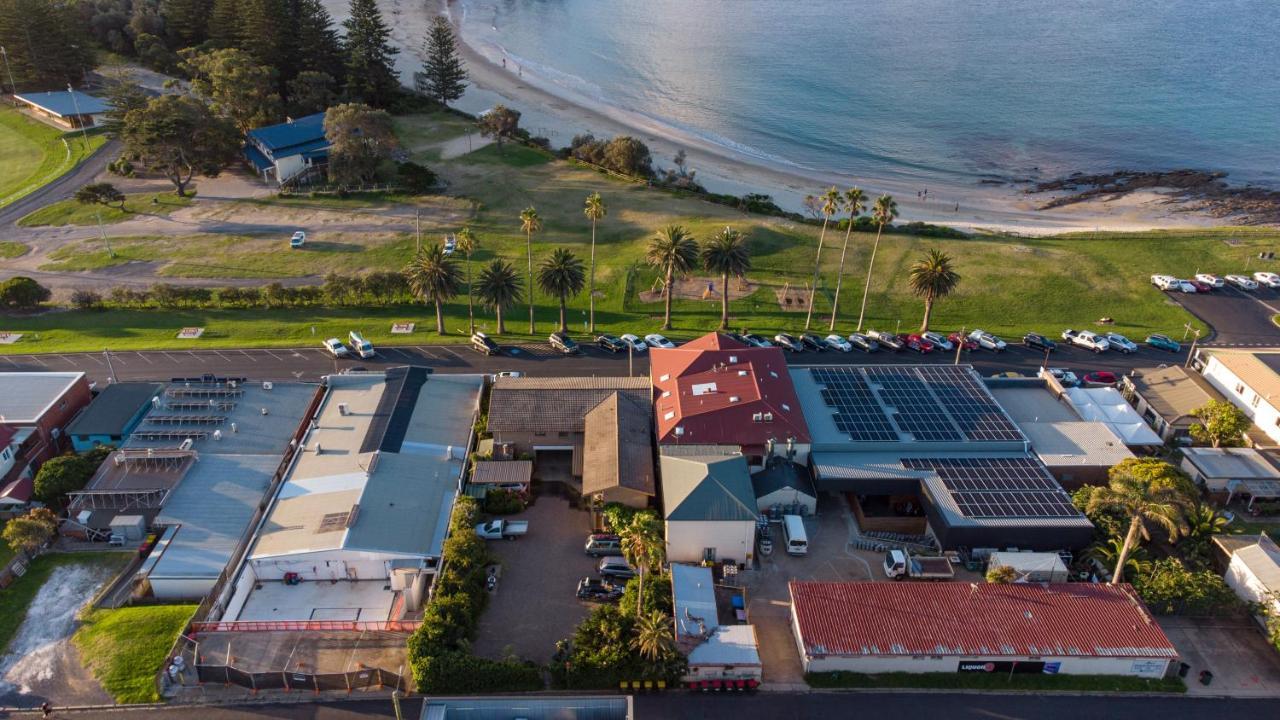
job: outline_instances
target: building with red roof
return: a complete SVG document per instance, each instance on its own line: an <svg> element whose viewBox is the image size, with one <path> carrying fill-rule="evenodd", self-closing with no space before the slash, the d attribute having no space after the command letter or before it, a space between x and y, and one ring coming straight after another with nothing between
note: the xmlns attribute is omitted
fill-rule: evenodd
<svg viewBox="0 0 1280 720"><path fill-rule="evenodd" d="M711 333L676 348L651 350L651 379L656 395L655 407L657 440L660 445L717 445L738 447L754 467L761 465L771 440L778 446L779 453L787 443L794 447L797 462L804 463L810 442L810 434L781 349L752 347L723 335Z"/></svg>
<svg viewBox="0 0 1280 720"><path fill-rule="evenodd" d="M792 627L805 672L848 671L862 673L907 672L980 672L1121 675L1162 678L1179 657L1176 650L1130 585L1071 584L1030 584L874 582L793 582L789 585L792 602Z"/></svg>

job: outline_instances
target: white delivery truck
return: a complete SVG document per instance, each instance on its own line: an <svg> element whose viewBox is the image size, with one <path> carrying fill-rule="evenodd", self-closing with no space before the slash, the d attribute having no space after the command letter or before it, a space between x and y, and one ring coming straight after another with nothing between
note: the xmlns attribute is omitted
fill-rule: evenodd
<svg viewBox="0 0 1280 720"><path fill-rule="evenodd" d="M361 358L371 358L375 356L376 352L373 345L367 340L357 331L351 331L349 334L349 344L353 352Z"/></svg>

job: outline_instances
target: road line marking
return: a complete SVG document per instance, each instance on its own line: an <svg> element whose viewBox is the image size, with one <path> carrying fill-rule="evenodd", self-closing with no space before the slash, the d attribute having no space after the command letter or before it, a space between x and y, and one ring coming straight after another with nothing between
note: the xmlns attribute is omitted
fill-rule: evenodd
<svg viewBox="0 0 1280 720"><path fill-rule="evenodd" d="M162 354L166 356L170 361L176 365L180 365L181 363L180 361L167 351L162 351Z"/></svg>
<svg viewBox="0 0 1280 720"><path fill-rule="evenodd" d="M252 362L257 363L258 361L254 356L248 353L243 350L239 350L240 353L252 361Z"/></svg>
<svg viewBox="0 0 1280 720"><path fill-rule="evenodd" d="M424 347L420 346L416 346L416 348L421 354L430 359L440 359L435 355Z"/></svg>
<svg viewBox="0 0 1280 720"><path fill-rule="evenodd" d="M6 355L4 356L0 356L1 357L2 357L11 364L16 367L18 367L18 363L14 361L11 357L10 357Z"/></svg>
<svg viewBox="0 0 1280 720"><path fill-rule="evenodd" d="M48 365L44 362L34 355L30 355L31 359L42 366L48 367Z"/></svg>
<svg viewBox="0 0 1280 720"><path fill-rule="evenodd" d="M149 364L154 364L154 362L141 352L136 352L137 355Z"/></svg>
<svg viewBox="0 0 1280 720"><path fill-rule="evenodd" d="M205 360L196 353L192 351L187 351L187 354L191 355L194 358L198 360L201 364L205 364Z"/></svg>
<svg viewBox="0 0 1280 720"><path fill-rule="evenodd" d="M278 361L284 361L285 359L275 354L275 353L268 349L264 351Z"/></svg>
<svg viewBox="0 0 1280 720"><path fill-rule="evenodd" d="M465 360L461 354L449 347L443 348L443 350L451 354L455 357L461 360Z"/></svg>

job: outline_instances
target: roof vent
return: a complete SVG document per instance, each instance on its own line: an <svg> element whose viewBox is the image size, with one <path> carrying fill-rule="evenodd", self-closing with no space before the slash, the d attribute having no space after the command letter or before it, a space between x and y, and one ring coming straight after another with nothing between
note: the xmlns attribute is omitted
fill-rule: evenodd
<svg viewBox="0 0 1280 720"><path fill-rule="evenodd" d="M663 415L663 420L669 420L674 419L675 415L675 411L669 411Z"/></svg>
<svg viewBox="0 0 1280 720"><path fill-rule="evenodd" d="M263 390L269 391L273 389L273 383L270 381L263 381L262 386Z"/></svg>
<svg viewBox="0 0 1280 720"><path fill-rule="evenodd" d="M782 403L781 408L786 412L790 412L791 410L790 406L786 403Z"/></svg>
<svg viewBox="0 0 1280 720"><path fill-rule="evenodd" d="M677 426L674 430L674 435L678 437L684 435L684 428L681 426Z"/></svg>
<svg viewBox="0 0 1280 720"><path fill-rule="evenodd" d="M752 417L753 422L763 422L763 418L764 414L759 412L755 412Z"/></svg>
<svg viewBox="0 0 1280 720"><path fill-rule="evenodd" d="M669 380L670 378L670 374L664 374L659 377L659 382L664 382Z"/></svg>
<svg viewBox="0 0 1280 720"><path fill-rule="evenodd" d="M736 364L738 361L738 357L735 355L730 355L727 361L731 364Z"/></svg>
<svg viewBox="0 0 1280 720"><path fill-rule="evenodd" d="M349 407L347 403L338 403L338 409L340 416L347 416L349 413Z"/></svg>
<svg viewBox="0 0 1280 720"><path fill-rule="evenodd" d="M773 422L774 417L772 412L763 413L763 420L765 423L769 423Z"/></svg>
<svg viewBox="0 0 1280 720"><path fill-rule="evenodd" d="M736 403L740 401L740 400L739 396L730 396L729 398L729 402L732 403Z"/></svg>
<svg viewBox="0 0 1280 720"><path fill-rule="evenodd" d="M743 377L747 376L748 374L746 370L739 370L738 372L738 376Z"/></svg>

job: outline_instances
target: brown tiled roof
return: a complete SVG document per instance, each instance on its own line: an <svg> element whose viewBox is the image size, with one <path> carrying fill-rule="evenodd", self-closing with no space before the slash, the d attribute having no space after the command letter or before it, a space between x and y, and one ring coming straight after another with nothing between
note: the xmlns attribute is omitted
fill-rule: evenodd
<svg viewBox="0 0 1280 720"><path fill-rule="evenodd" d="M1172 425L1189 425L1195 422L1193 411L1203 406L1211 400L1223 400L1222 396L1197 373L1187 371L1179 365L1161 368L1138 369L1128 378L1135 390L1164 420Z"/></svg>
<svg viewBox="0 0 1280 720"><path fill-rule="evenodd" d="M491 432L584 432L586 414L614 392L621 392L641 404L652 404L652 392L649 379L644 377L559 377L555 378L499 378L494 385L489 404L488 427Z"/></svg>
<svg viewBox="0 0 1280 720"><path fill-rule="evenodd" d="M585 426L583 484L584 494L601 492L614 487L622 487L650 495L655 494L655 487L651 433L651 404L640 403L630 396L615 391L586 415Z"/></svg>
<svg viewBox="0 0 1280 720"><path fill-rule="evenodd" d="M524 460L516 460L512 461L477 461L474 466L471 482L481 484L497 484L520 483L528 484L531 480L533 465L532 461Z"/></svg>

